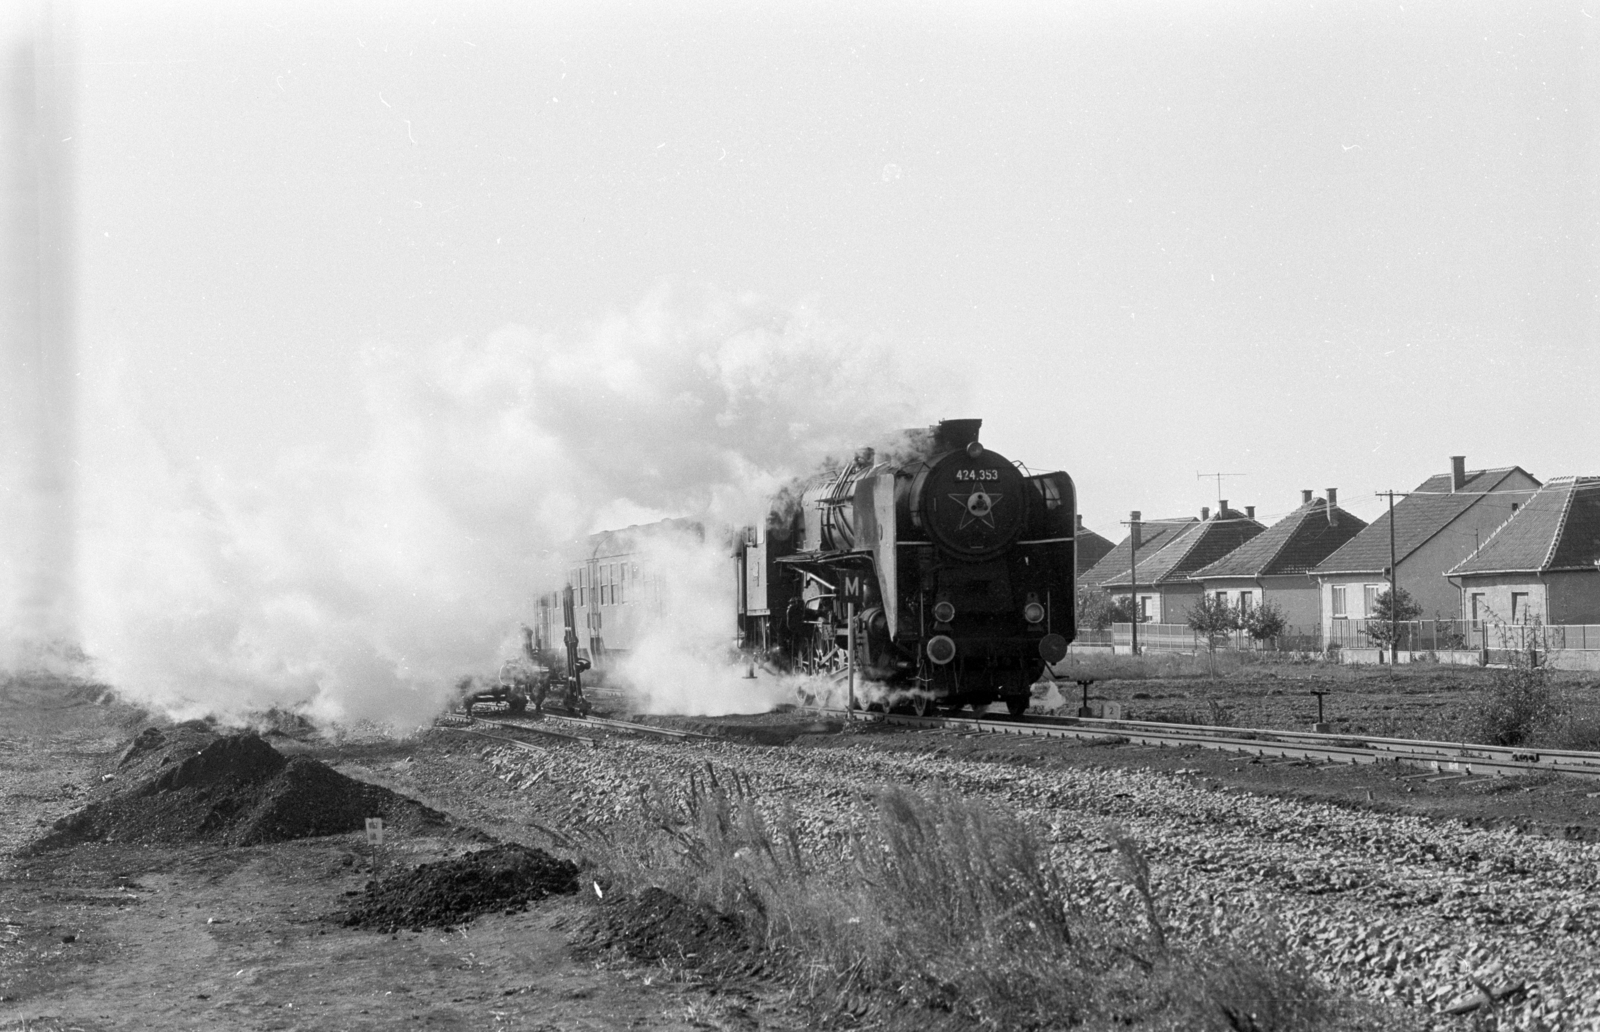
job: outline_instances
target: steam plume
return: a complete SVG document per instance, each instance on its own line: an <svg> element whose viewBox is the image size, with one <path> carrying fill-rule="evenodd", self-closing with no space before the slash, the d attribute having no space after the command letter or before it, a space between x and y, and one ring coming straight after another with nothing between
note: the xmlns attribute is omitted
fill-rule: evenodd
<svg viewBox="0 0 1600 1032"><path fill-rule="evenodd" d="M365 358L369 447L353 461L320 453L291 455L268 475L249 480L185 467L153 432L113 353L97 356L86 419L81 581L83 644L108 682L176 712L235 712L272 705L297 705L322 718L412 722L437 711L457 677L491 669L511 649L534 594L563 582L569 544L620 513L696 514L710 521L753 522L771 490L828 455L843 453L921 419L911 386L883 349L865 346L802 310L784 310L747 298L716 296L689 304L664 289L572 338L516 327L415 352L374 346ZM701 685L705 670L684 659L669 627L638 652L653 684ZM718 617L701 588L727 571L726 551L715 545L698 559L680 555L681 583L707 622ZM699 639L679 623L676 641ZM731 641L732 608L720 610Z"/></svg>

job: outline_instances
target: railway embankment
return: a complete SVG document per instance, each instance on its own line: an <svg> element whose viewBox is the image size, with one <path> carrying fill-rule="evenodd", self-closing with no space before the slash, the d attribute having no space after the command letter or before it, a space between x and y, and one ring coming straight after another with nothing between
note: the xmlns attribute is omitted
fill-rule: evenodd
<svg viewBox="0 0 1600 1032"><path fill-rule="evenodd" d="M873 787L887 785L948 793L1006 809L1047 836L1057 863L1069 873L1080 903L1108 920L1138 923L1143 905L1116 842L1124 834L1137 842L1150 864L1150 887L1158 915L1175 937L1201 936L1230 923L1267 922L1329 982L1365 1000L1392 1002L1424 1023L1492 1009L1513 1027L1596 1021L1600 1008L1600 846L1416 813L1387 813L1342 801L1258 794L1209 776L1198 766L1162 769L1093 761L1055 767L1038 750L1032 756L960 758L937 743L893 734L830 735L801 734L789 748L725 743L689 748L642 741L618 741L598 750L553 750L539 758L507 749L491 751L486 759L509 786L574 827L600 826L636 812L639 793L653 786L686 785L710 769L742 784L773 816L785 812L815 851L839 853L870 817Z"/></svg>

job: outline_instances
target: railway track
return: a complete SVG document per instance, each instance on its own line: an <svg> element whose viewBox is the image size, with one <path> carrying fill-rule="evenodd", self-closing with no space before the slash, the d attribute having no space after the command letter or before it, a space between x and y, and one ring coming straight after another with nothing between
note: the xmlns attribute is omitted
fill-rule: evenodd
<svg viewBox="0 0 1600 1032"><path fill-rule="evenodd" d="M436 720L436 726L468 731L480 724L560 739L596 743L594 738L545 726L547 720L555 720L597 730L641 734L681 741L703 739L711 737L700 733L616 719L581 715L550 707L540 716L490 718L450 715ZM477 731L488 737L500 737L488 732Z"/></svg>
<svg viewBox="0 0 1600 1032"><path fill-rule="evenodd" d="M1119 719L1042 717L999 719L982 716L926 716L853 712L850 717L929 731L978 734L983 733L1088 739L1122 738L1134 743L1171 747L1194 746L1255 757L1321 761L1327 764L1370 764L1386 760L1422 768L1417 778L1463 781L1546 772L1600 779L1600 753L1489 746L1473 744L1261 729L1172 724ZM828 714L846 716L845 709L825 709Z"/></svg>

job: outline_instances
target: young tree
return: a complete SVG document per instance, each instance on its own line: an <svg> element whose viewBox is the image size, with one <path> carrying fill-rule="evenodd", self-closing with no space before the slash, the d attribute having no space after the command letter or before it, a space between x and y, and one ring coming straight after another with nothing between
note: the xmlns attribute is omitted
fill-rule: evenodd
<svg viewBox="0 0 1600 1032"><path fill-rule="evenodd" d="M1194 604L1188 609L1187 625L1206 639L1211 673L1215 675L1215 652L1218 646L1226 643L1231 633L1241 627L1241 615L1238 609L1228 604L1226 600L1209 593L1202 593Z"/></svg>
<svg viewBox="0 0 1600 1032"><path fill-rule="evenodd" d="M1244 628L1252 639L1257 642L1275 640L1283 633L1286 623L1281 610L1275 603L1265 601L1252 608L1244 615L1243 624Z"/></svg>
<svg viewBox="0 0 1600 1032"><path fill-rule="evenodd" d="M1423 608L1401 587L1396 594L1396 600L1391 604L1390 592L1386 590L1376 596L1373 612L1367 616L1366 636L1380 648L1394 648L1398 645L1394 632L1396 624L1405 624L1420 617Z"/></svg>

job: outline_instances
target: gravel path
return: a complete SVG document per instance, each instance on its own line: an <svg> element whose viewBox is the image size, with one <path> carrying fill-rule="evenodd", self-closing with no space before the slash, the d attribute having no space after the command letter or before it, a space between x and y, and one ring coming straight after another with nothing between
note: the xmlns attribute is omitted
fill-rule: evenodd
<svg viewBox="0 0 1600 1032"><path fill-rule="evenodd" d="M707 763L744 774L764 798L791 804L814 842L839 841L863 815L861 790L876 785L941 786L1002 801L1026 819L1048 829L1062 862L1082 873L1084 886L1119 885L1102 829L1117 823L1145 843L1169 922L1180 929L1234 912L1273 915L1291 940L1319 959L1332 982L1366 996L1391 999L1434 1014L1474 995L1476 982L1496 990L1524 983L1529 992L1499 1006L1500 1028L1600 1029L1600 846L1473 829L1456 822L1429 821L1219 790L1198 777L1147 770L1092 769L1047 770L853 747L826 749L776 749L718 743L699 746L616 739L598 750L556 748L541 756L510 748L489 754L504 781L563 787L572 800L568 822L601 822L631 811L640 784L681 784ZM1103 906L1114 894L1086 890L1085 903Z"/></svg>

